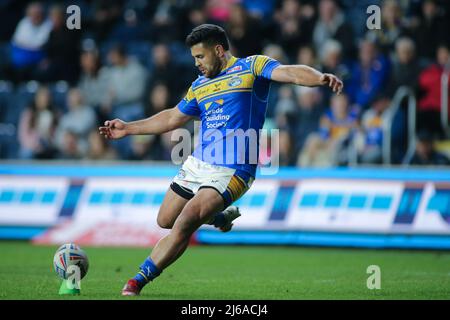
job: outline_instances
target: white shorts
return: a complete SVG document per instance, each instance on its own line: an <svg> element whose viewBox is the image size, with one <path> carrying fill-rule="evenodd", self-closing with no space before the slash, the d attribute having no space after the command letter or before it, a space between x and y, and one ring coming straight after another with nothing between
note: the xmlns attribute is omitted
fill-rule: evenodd
<svg viewBox="0 0 450 320"><path fill-rule="evenodd" d="M213 188L223 197L225 208L238 199L250 188L254 180L251 176L241 174L232 168L222 166L212 165L196 158L190 155L182 166L177 175L172 181L171 188L174 192L186 199L190 199L202 188Z"/></svg>

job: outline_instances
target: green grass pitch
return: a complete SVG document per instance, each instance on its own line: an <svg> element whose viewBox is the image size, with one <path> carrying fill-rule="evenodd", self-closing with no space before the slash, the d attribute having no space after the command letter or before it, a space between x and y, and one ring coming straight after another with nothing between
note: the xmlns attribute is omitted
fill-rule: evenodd
<svg viewBox="0 0 450 320"><path fill-rule="evenodd" d="M126 297L126 299L162 299L166 300L199 299L239 300L256 299L450 299L450 252L441 252L316 248L294 247L228 246L191 246L178 261L163 272L161 276L145 288L140 297ZM36 246L26 242L0 242L0 299L122 299L120 292L126 280L136 273L138 267L150 251L143 248L120 248L84 247L90 259L90 268L86 277L81 282L81 296L58 296L60 282L52 268L52 259L57 246ZM381 290L367 290L366 281L369 276L366 272L368 265L378 265L381 269Z"/></svg>

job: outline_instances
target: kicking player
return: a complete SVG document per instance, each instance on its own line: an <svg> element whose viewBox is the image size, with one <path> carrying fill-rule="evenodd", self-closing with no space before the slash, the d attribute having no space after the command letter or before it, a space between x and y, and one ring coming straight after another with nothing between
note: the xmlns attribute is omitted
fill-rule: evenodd
<svg viewBox="0 0 450 320"><path fill-rule="evenodd" d="M192 84L183 100L174 107L163 111L149 118L128 123L118 119L107 121L99 130L100 134L109 139L118 139L127 135L160 134L179 128L192 119L201 119L201 133L213 128L222 134L222 139L204 139L184 163L168 189L158 214L157 223L163 228L171 229L170 233L158 242L147 259L142 264L136 276L128 281L122 291L122 295L138 295L145 285L160 275L162 271L178 259L187 248L191 235L203 224L211 224L226 232L231 229L233 220L240 216L239 210L231 204L243 195L251 186L254 180L257 164L249 160L251 144L245 142L243 150L237 150L232 161L217 161L217 157L205 156L205 151L217 146L217 150L222 150L218 145L224 142L230 129L244 131L252 129L258 132L263 127L269 90L271 81L307 86L328 86L339 95L343 87L342 81L332 74L324 74L306 65L282 65L277 61L266 56L258 55L242 58L233 57L229 50L229 43L226 33L221 27L210 24L204 24L193 29L186 39L186 43L190 48L196 66L202 74ZM224 154L229 159L225 149ZM237 160L245 157L244 161Z"/></svg>

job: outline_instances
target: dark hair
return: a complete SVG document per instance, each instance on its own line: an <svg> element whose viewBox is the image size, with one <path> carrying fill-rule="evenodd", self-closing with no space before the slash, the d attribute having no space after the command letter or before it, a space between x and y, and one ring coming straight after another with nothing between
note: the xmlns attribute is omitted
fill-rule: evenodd
<svg viewBox="0 0 450 320"><path fill-rule="evenodd" d="M218 25L210 24L202 24L202 25L195 27L192 31L187 37L185 42L187 46L191 47L199 43L203 43L208 46L211 46L219 44L226 50L229 50L229 43L228 38L224 29Z"/></svg>
<svg viewBox="0 0 450 320"><path fill-rule="evenodd" d="M417 131L417 140L421 142L428 143L432 143L434 138L432 133L425 129L421 129L418 133Z"/></svg>
<svg viewBox="0 0 450 320"><path fill-rule="evenodd" d="M127 53L126 47L122 44L120 43L115 43L110 47L109 52L113 52L118 54L122 57L124 57L128 54Z"/></svg>

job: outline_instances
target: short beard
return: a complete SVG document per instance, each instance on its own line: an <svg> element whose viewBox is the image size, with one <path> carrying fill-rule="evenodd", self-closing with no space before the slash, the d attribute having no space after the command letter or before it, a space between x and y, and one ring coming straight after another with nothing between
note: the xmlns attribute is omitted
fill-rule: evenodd
<svg viewBox="0 0 450 320"><path fill-rule="evenodd" d="M214 66L211 72L211 76L210 74L209 78L213 78L217 76L220 72L221 70L221 63L220 59L216 59L215 64L214 62Z"/></svg>

